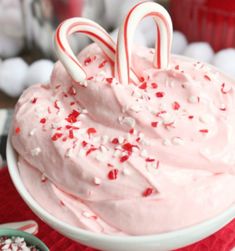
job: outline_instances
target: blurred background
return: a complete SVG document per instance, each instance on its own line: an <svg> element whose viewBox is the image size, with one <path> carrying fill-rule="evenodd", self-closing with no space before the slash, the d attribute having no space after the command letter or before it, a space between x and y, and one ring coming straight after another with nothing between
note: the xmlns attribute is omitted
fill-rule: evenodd
<svg viewBox="0 0 235 251"><path fill-rule="evenodd" d="M52 37L56 27L59 23L68 18L78 16L87 17L97 22L110 32L111 36L116 40L118 28L123 19L130 8L140 0L27 0L0 0L0 108L8 108L13 107L18 97L24 89L33 84L40 82L48 82L53 67L53 63L56 59L53 49L52 42ZM235 77L235 33L235 1L227 0L155 0L166 7L170 13L173 21L174 33L172 53L186 55L215 65ZM155 26L151 18L145 18L141 23L136 31L135 38L135 43L150 47L154 47L155 37ZM74 50L78 52L86 46L90 42L87 37L80 35L71 36L71 43Z"/></svg>

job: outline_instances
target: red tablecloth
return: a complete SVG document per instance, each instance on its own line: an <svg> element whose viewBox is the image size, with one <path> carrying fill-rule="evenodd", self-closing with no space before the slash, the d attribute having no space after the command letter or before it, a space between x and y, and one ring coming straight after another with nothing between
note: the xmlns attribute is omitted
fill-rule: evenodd
<svg viewBox="0 0 235 251"><path fill-rule="evenodd" d="M7 168L0 171L0 223L28 220L33 219L38 222L39 226L39 233L36 235L44 242L45 242L51 251L95 251L95 250L76 243L68 238L64 237L40 220L28 207L20 197L11 181ZM178 251L231 251L232 248L235 247L235 220L224 228L213 235L193 245L177 250Z"/></svg>

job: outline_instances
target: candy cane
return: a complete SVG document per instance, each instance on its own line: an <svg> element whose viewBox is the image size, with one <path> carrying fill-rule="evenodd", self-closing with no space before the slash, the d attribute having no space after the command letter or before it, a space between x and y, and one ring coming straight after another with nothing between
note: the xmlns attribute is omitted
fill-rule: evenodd
<svg viewBox="0 0 235 251"><path fill-rule="evenodd" d="M160 5L153 2L141 2L133 7L128 14L125 19L119 31L116 57L115 74L116 78L122 83L130 83L130 66L131 46L135 30L139 22L145 17L149 16L153 17L155 22L157 26L157 34L155 52L154 62L154 66L158 69L165 69L168 67L172 38L172 24L171 19L167 11Z"/></svg>
<svg viewBox="0 0 235 251"><path fill-rule="evenodd" d="M29 221L14 222L2 224L0 224L0 228L7 228L20 230L31 234L37 234L38 230L38 226L37 222L36 222L32 220L27 220Z"/></svg>
<svg viewBox="0 0 235 251"><path fill-rule="evenodd" d="M79 62L77 58L74 54L68 42L68 36L76 32L79 32L85 34L97 43L109 59L114 63L115 55L115 44L112 39L106 31L100 26L96 23L88 19L84 18L72 18L67 20L60 24L56 31L54 40L55 44L55 48L58 56L60 60L63 64L68 72L71 76L76 82L84 81L87 77L86 73L82 66Z"/></svg>

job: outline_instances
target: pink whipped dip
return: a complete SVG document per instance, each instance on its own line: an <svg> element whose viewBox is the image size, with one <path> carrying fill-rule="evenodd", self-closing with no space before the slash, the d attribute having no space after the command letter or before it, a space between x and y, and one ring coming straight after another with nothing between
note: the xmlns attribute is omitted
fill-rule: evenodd
<svg viewBox="0 0 235 251"><path fill-rule="evenodd" d="M234 82L211 66L178 56L171 56L169 70L157 70L152 67L153 49L136 48L132 60L133 68L140 79L139 83L126 85L118 83L113 76L113 64L109 62L101 50L94 43L82 51L78 57L88 75L88 79L81 83L74 83L60 62L56 63L49 85L39 84L27 89L20 98L16 106L13 124L12 143L18 154L19 171L25 186L36 201L49 212L64 222L98 233L126 235L145 235L166 232L194 225L213 217L230 207L235 201L235 108Z"/></svg>

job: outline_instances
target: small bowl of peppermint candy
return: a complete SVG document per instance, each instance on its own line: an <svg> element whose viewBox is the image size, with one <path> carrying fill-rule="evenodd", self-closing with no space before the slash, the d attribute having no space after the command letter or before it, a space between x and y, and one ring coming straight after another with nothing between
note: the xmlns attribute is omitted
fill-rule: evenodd
<svg viewBox="0 0 235 251"><path fill-rule="evenodd" d="M40 240L36 237L28 233L21 231L13 229L5 228L0 228L0 250L5 251L33 251L49 251L48 247Z"/></svg>

